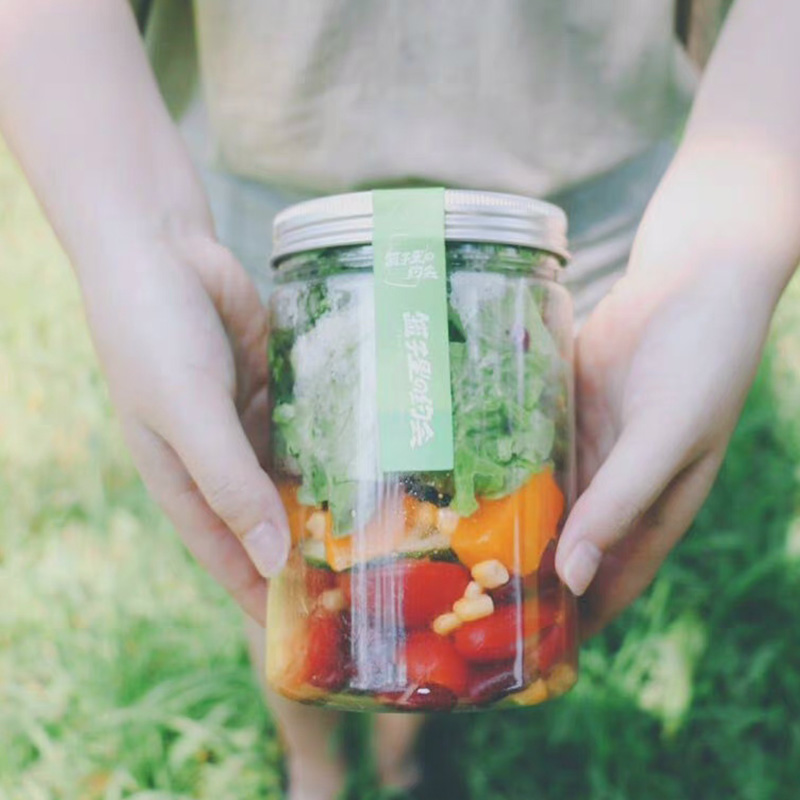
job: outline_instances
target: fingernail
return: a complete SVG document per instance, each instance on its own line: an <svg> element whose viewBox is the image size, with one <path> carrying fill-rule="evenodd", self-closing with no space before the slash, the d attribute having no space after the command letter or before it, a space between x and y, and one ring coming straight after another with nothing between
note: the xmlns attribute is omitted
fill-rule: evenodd
<svg viewBox="0 0 800 800"><path fill-rule="evenodd" d="M576 596L582 595L586 590L596 574L602 558L602 553L598 547L588 540L581 540L575 545L564 566L563 575L564 581Z"/></svg>
<svg viewBox="0 0 800 800"><path fill-rule="evenodd" d="M247 533L243 538L242 542L256 569L265 577L272 577L280 571L286 562L289 553L290 541L287 533L270 522L262 522Z"/></svg>

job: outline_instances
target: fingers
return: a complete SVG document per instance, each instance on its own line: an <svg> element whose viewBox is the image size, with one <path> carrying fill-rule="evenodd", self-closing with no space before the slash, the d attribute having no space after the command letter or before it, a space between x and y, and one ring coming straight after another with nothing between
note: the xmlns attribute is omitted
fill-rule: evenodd
<svg viewBox="0 0 800 800"><path fill-rule="evenodd" d="M253 395L266 385L268 367L267 360L268 314L261 301L253 281L239 262L226 248L217 243L204 242L201 257L194 257L192 261L226 329L237 367L236 406L242 409L251 403Z"/></svg>
<svg viewBox="0 0 800 800"><path fill-rule="evenodd" d="M416 758L416 747L421 729L425 722L425 717L408 714L384 714L375 716L373 742L376 767L382 786L399 790L408 790L421 780L421 770Z"/></svg>
<svg viewBox="0 0 800 800"><path fill-rule="evenodd" d="M197 380L179 413L169 418L166 431L158 431L174 449L212 511L240 541L260 573L268 578L280 571L288 556L290 539L286 517L278 492L261 467L243 428L232 400L216 382Z"/></svg>
<svg viewBox="0 0 800 800"><path fill-rule="evenodd" d="M583 638L589 638L604 627L646 589L669 553L688 529L711 487L721 464L722 455L714 452L680 472L655 504L627 536L607 552L594 581L584 597L581 609L581 631Z"/></svg>
<svg viewBox="0 0 800 800"><path fill-rule="evenodd" d="M664 491L672 479L685 465L686 449L675 437L667 420L648 413L626 428L570 514L559 542L556 558L556 568L561 578L577 596L582 595L595 577L605 552L621 540Z"/></svg>
<svg viewBox="0 0 800 800"><path fill-rule="evenodd" d="M261 625L265 624L266 592L266 581L256 569L239 541L208 505L194 482L173 450L157 435L135 423L124 423L126 438L134 460L148 490L170 519L189 550L201 566L228 591L244 611Z"/></svg>
<svg viewBox="0 0 800 800"><path fill-rule="evenodd" d="M241 423L246 436L262 467L266 467L267 459L269 454L270 432L270 417L269 400L267 388L263 387L253 395L249 402L241 411Z"/></svg>

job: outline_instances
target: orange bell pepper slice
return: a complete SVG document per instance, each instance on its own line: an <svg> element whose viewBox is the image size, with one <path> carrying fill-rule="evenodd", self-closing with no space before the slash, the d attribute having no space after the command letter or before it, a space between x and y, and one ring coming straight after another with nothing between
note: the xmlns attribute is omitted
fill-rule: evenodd
<svg viewBox="0 0 800 800"><path fill-rule="evenodd" d="M389 497L382 503L375 514L362 528L347 536L334 536L332 524L325 529L325 543L326 561L334 571L339 572L351 568L356 561L360 563L392 554L404 539L406 531L407 504L401 493Z"/></svg>
<svg viewBox="0 0 800 800"><path fill-rule="evenodd" d="M358 533L345 536L334 536L331 512L315 506L307 506L300 503L297 496L298 484L285 481L277 486L287 516L293 546L314 535L308 522L314 516L313 526L319 529L317 535L324 539L326 561L333 570L339 572L352 567L354 562L391 555L408 534L433 524L436 509L432 505L401 494L387 498L371 520Z"/></svg>
<svg viewBox="0 0 800 800"><path fill-rule="evenodd" d="M452 537L451 545L460 561L468 567L489 559L497 559L511 572L525 576L537 570L547 545L556 535L565 504L563 494L556 482L551 470L547 469L535 475L517 491L500 499L479 499L479 509L470 516L460 518Z"/></svg>

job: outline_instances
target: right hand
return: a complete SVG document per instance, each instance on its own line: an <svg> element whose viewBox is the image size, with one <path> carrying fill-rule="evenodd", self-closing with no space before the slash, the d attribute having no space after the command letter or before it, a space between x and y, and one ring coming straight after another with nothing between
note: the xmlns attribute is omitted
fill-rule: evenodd
<svg viewBox="0 0 800 800"><path fill-rule="evenodd" d="M276 573L284 564L290 545L287 520L277 491L262 467L268 446L267 361L268 316L250 279L231 253L204 232L149 244L139 253L125 253L113 269L81 279L89 326L134 460L149 491L170 518L189 550L250 616L264 625L266 604L266 578Z"/></svg>

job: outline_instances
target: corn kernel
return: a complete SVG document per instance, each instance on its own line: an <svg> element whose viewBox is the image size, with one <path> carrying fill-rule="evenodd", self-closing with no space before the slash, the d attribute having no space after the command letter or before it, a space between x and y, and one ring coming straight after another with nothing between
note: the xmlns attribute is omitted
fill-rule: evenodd
<svg viewBox="0 0 800 800"><path fill-rule="evenodd" d="M327 611L334 613L342 611L345 606L345 599L343 591L339 588L333 588L324 591L320 594L319 601L321 606Z"/></svg>
<svg viewBox="0 0 800 800"><path fill-rule="evenodd" d="M310 515L306 523L306 529L314 540L325 541L326 521L324 513L320 511L316 511Z"/></svg>
<svg viewBox="0 0 800 800"><path fill-rule="evenodd" d="M421 528L423 531L427 531L435 527L437 519L437 509L433 504L425 502L420 504L417 510L415 522L415 527Z"/></svg>
<svg viewBox="0 0 800 800"><path fill-rule="evenodd" d="M442 636L447 636L461 626L462 621L458 615L449 611L437 617L432 624L432 628L434 632Z"/></svg>
<svg viewBox="0 0 800 800"><path fill-rule="evenodd" d="M539 678L524 689L520 691L510 695L510 699L517 704L525 706L534 705L544 701L549 697L548 687L544 680Z"/></svg>
<svg viewBox="0 0 800 800"><path fill-rule="evenodd" d="M555 666L546 680L549 693L554 696L562 694L572 687L578 678L575 670L571 664L563 663Z"/></svg>
<svg viewBox="0 0 800 800"><path fill-rule="evenodd" d="M453 606L453 610L458 617L464 622L474 621L491 615L494 610L494 603L489 595L482 594L474 598L463 598L455 602Z"/></svg>
<svg viewBox="0 0 800 800"><path fill-rule="evenodd" d="M441 534L450 537L454 533L458 524L460 518L457 513L448 508L439 508L437 512L437 526Z"/></svg>
<svg viewBox="0 0 800 800"><path fill-rule="evenodd" d="M489 559L478 563L472 568L471 573L473 578L479 585L485 589L492 589L497 588L505 584L509 581L510 577L508 570L499 560L493 559Z"/></svg>
<svg viewBox="0 0 800 800"><path fill-rule="evenodd" d="M483 593L483 589L479 582L473 581L469 582L469 583L464 592L464 597L470 599L474 599L481 596Z"/></svg>

